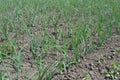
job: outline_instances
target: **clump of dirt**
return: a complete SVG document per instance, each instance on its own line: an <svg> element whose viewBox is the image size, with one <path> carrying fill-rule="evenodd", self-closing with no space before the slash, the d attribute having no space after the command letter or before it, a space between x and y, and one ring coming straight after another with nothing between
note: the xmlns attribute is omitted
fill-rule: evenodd
<svg viewBox="0 0 120 80"><path fill-rule="evenodd" d="M94 51L94 53L91 53L86 56L85 57L84 59L80 59L78 63L78 64L73 65L72 67L67 70L67 72L63 72L62 74L55 74L53 78L51 79L54 80L120 80L120 49L119 51L120 47L120 36L115 35L113 36L104 42L103 47L102 47L98 50Z"/></svg>

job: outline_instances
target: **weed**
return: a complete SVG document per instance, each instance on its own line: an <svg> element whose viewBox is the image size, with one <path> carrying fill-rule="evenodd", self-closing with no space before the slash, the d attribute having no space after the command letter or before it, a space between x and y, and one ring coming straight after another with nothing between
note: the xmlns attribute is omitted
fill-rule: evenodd
<svg viewBox="0 0 120 80"><path fill-rule="evenodd" d="M113 80L118 78L117 75L119 75L120 69L120 64L117 62L112 62L111 65L112 63L113 70L109 71L108 70L105 74L106 77L112 79Z"/></svg>
<svg viewBox="0 0 120 80"><path fill-rule="evenodd" d="M81 80L89 80L90 76L88 72L86 72L85 77Z"/></svg>

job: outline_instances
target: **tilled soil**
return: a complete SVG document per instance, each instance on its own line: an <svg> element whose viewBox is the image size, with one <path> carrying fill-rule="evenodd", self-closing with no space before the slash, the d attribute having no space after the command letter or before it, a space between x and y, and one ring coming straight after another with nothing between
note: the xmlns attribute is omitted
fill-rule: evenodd
<svg viewBox="0 0 120 80"><path fill-rule="evenodd" d="M73 64L72 67L68 68L67 71L65 71L61 73L56 73L54 74L52 79L50 80L120 80L120 36L116 35L113 35L113 36L104 42L103 47L99 48L93 52L89 53L84 57L82 57L80 56L78 64ZM34 72L37 72L37 68L34 64L34 60L29 50L29 46L26 44L27 47L25 48L26 54L25 53L21 59L22 61L21 66L21 70L19 76L18 76L20 80L29 80L31 77L35 79L34 80L37 78L38 74L34 75L36 76L30 76L34 74ZM11 78L12 76L12 80L16 80L15 79L18 74L16 73L18 72L16 68L13 66L9 64L8 63L12 63L14 64L13 61L12 61L8 59L6 62L9 62L4 64L3 65L1 61L0 64L0 69L3 73L5 72L6 74L5 65L7 69L10 73ZM55 61L61 56L56 57L56 55L52 55L52 53L48 58L47 56L46 62L50 63L51 62ZM114 66L117 67L117 71L112 65L113 63L117 65ZM27 37L26 36L26 41L28 41Z"/></svg>
<svg viewBox="0 0 120 80"><path fill-rule="evenodd" d="M117 65L116 65L120 70L120 50L119 51L120 47L120 36L117 36L115 35L113 36L104 42L104 43L103 47L98 50L97 50L93 53L88 54L84 59L80 59L78 64L74 65L65 72L61 73L63 74L59 74L53 75L55 76L51 79L54 80L120 80L120 72L119 70L116 74L115 72L116 70L117 69L113 68L112 63L116 63L119 64L119 66ZM111 72L114 71L114 73ZM116 78L113 77L117 76L116 77ZM109 75L111 76L108 76Z"/></svg>

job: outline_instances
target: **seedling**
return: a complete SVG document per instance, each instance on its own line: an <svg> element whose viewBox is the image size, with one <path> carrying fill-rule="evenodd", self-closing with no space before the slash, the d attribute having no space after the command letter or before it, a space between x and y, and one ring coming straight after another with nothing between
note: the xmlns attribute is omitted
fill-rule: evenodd
<svg viewBox="0 0 120 80"><path fill-rule="evenodd" d="M116 30L117 35L118 34L120 33L120 17L120 13L119 4L120 4L119 0L109 0L111 1L105 0L101 1L95 0L94 1L90 0L65 0L67 1L61 0L0 0L0 34L3 40L2 42L0 38L0 61L2 62L7 59L6 58L10 59L14 62L13 63L9 63L12 65L14 64L16 68L17 74L17 79L20 80L21 74L22 65L21 67L22 60L21 60L23 52L24 53L30 55L32 54L34 65L37 66L37 71L33 72L33 76L39 73L38 78L39 79L43 79L47 76L47 80L50 80L53 74L49 73L48 73L50 65L46 64L46 58L48 58L51 53L57 54L58 65L55 69L59 68L61 72L75 63L78 63L80 54L85 55L91 51L95 50L94 38L98 41L98 45L96 46L102 47L104 40L105 40L109 37L111 37L113 28L117 29ZM6 69L8 68L4 66L7 73L8 78L10 79L11 75L8 73L12 74ZM115 53L120 53L120 51L117 47ZM98 63L102 63L103 59L103 58L98 60ZM62 62L59 58L58 54L61 54ZM27 43L27 49L25 48L24 50L24 47ZM25 35L29 36L30 37L26 39ZM95 36L91 34L95 31ZM70 56L69 55L68 51L71 51ZM114 73L110 72L108 73L111 75ZM3 72L2 76L0 72L1 76L5 77ZM32 79L32 77L30 77L26 79ZM65 24L61 26L60 25L61 23ZM114 68L118 71L119 71L118 68ZM45 58L43 59L43 55L45 55ZM23 44L19 43L22 42ZM70 59L73 58L74 56L74 59ZM54 67L55 65L51 66ZM71 46L71 48L68 47ZM47 67L45 68L42 67Z"/></svg>
<svg viewBox="0 0 120 80"><path fill-rule="evenodd" d="M88 72L86 72L85 77L81 80L90 80L90 76Z"/></svg>
<svg viewBox="0 0 120 80"><path fill-rule="evenodd" d="M113 80L118 78L117 74L118 76L120 72L120 64L117 62L111 62L113 69L113 70L105 72L106 79L107 78L109 78Z"/></svg>

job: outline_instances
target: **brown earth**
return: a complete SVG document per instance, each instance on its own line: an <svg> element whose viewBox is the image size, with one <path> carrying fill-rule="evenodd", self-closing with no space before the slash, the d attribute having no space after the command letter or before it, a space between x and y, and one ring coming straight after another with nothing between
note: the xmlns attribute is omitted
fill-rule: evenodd
<svg viewBox="0 0 120 80"><path fill-rule="evenodd" d="M120 64L120 36L116 35L113 35L112 37L108 39L104 42L103 47L100 48L91 53L88 53L84 58L80 56L80 58L78 64L74 64L68 69L67 69L61 73L56 73L54 74L52 79L50 80L120 80L120 66L116 65L119 69L117 72L111 73L109 72L112 71L117 71L113 68L112 63L116 63ZM30 51L30 47L28 43L29 43L29 37L26 35L25 34L23 38L19 38L18 42L20 45L24 45L24 50L25 54L21 55L23 56L21 59L21 70L19 75L20 79L21 80L30 80L31 77L34 78L36 78L33 80L36 80L37 74L34 76L31 76L35 71L37 73L37 67L35 66L33 58ZM0 69L3 73L5 76L6 74L5 65L8 71L9 71L11 76L12 76L12 80L14 80L16 78L17 74L17 69L15 65L8 64L11 63L15 64L14 63L14 61L10 60L11 59L6 59L6 60L4 65L1 61L0 64ZM57 55L53 53L52 54L50 53L50 55L44 59L46 62L47 63L53 62L57 60L61 60L61 55ZM111 76L115 76L118 78L114 79L111 79ZM2 39L0 39L1 44L3 44L4 43ZM106 76L107 74L108 71L110 75L111 74L109 77ZM52 50L49 52L54 52L54 50L50 49ZM25 45L23 44L26 43ZM87 78L89 79L84 79Z"/></svg>
<svg viewBox="0 0 120 80"><path fill-rule="evenodd" d="M54 80L120 80L120 72L118 72L117 74L113 74L118 77L115 79L111 79L111 77L104 76L106 75L105 73L114 70L112 71L116 71L113 69L112 62L118 62L120 65L120 51L116 52L118 51L115 50L119 48L120 50L120 36L115 35L113 36L104 42L104 43L103 47L98 50L97 50L93 53L88 54L84 59L80 59L78 64L74 65L70 68L66 71L68 72L64 72L61 74L57 74L51 79ZM89 79L85 79L86 75L88 78ZM120 69L120 66L116 66L119 67ZM117 53L119 54L114 54Z"/></svg>

